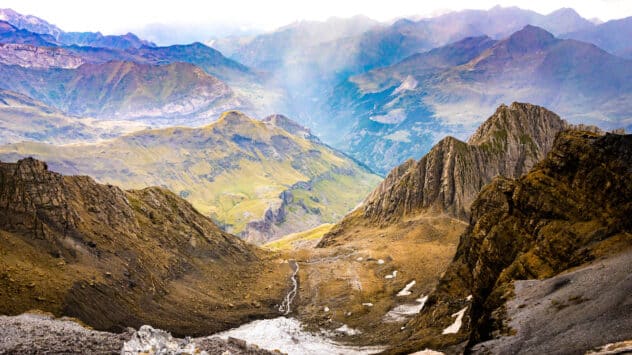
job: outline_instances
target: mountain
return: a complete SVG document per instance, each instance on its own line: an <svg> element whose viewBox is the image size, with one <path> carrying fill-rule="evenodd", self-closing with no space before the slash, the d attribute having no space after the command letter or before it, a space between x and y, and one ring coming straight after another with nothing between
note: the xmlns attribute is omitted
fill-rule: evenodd
<svg viewBox="0 0 632 355"><path fill-rule="evenodd" d="M210 216L229 232L240 235L250 241L260 243L288 234L338 220L354 207L380 181L378 177L349 158L323 144L306 130L282 116L273 116L261 121L254 120L238 112L226 112L218 121L201 128L175 128L141 131L109 141L78 146L56 146L34 143L11 144L1 147L3 160L16 160L21 157L32 156L47 161L53 170L70 174L86 174L104 183L111 183L128 188L143 188L147 186L164 186L185 198L204 214Z"/></svg>
<svg viewBox="0 0 632 355"><path fill-rule="evenodd" d="M14 163L0 163L0 246L3 256L0 262L2 266L0 308L1 314L14 315L34 308L78 319L96 329L116 331L149 323L180 335L205 335L236 326L253 318L277 315L276 306L285 290L290 270L287 265L272 261L270 255L220 230L211 220L197 212L191 205L171 192L157 187L125 191L111 185L102 185L85 176L64 176L49 171L45 163L32 159L25 159Z"/></svg>
<svg viewBox="0 0 632 355"><path fill-rule="evenodd" d="M26 30L30 32L46 35L56 39L64 32L61 29L54 25L53 25L42 19L32 15L24 15L8 8L6 9L0 9L0 20L7 22L19 29Z"/></svg>
<svg viewBox="0 0 632 355"><path fill-rule="evenodd" d="M58 44L53 37L46 35L42 35L25 30L17 28L5 21L0 21L0 43L11 43L26 44L38 46L54 46Z"/></svg>
<svg viewBox="0 0 632 355"><path fill-rule="evenodd" d="M626 78L632 77L632 66L630 61L612 55L591 44L570 40L558 39L545 30L532 26L527 26L503 40L495 41L485 37L468 38L441 48L412 56L394 65L351 77L339 85L329 100L330 116L336 121L329 124L345 128L333 145L380 172L384 172L408 158L422 156L438 138L450 133L461 137L472 132L474 126L490 111L503 102L522 101L550 107L571 122L584 122L605 128L630 127L628 97L632 91L632 87Z"/></svg>
<svg viewBox="0 0 632 355"><path fill-rule="evenodd" d="M95 47L104 48L119 49L123 50L144 47L154 47L155 44L141 39L132 33L128 33L123 35L104 35L99 32L64 32L57 38L60 42L66 45L73 45Z"/></svg>
<svg viewBox="0 0 632 355"><path fill-rule="evenodd" d="M296 57L302 57L302 51L308 48L316 47L320 44L343 38L360 35L366 31L379 25L379 23L364 16L357 16L349 18L331 18L325 21L301 21L280 28L270 33L262 34L247 40L236 40L232 38L213 41L213 46L236 60L245 64L259 69L268 70L276 69L296 60Z"/></svg>
<svg viewBox="0 0 632 355"><path fill-rule="evenodd" d="M0 9L0 20L4 21L25 33L33 33L52 40L50 43L56 42L67 45L74 45L118 49L138 48L144 46L155 46L155 44L141 39L132 33L128 33L124 35L104 35L99 32L66 32L42 19L35 16L21 14L11 9Z"/></svg>
<svg viewBox="0 0 632 355"><path fill-rule="evenodd" d="M410 160L393 169L379 186L366 197L361 206L335 226L319 243L319 247L341 244L353 234L349 226L368 225L380 227L405 225L406 221L425 215L446 215L468 221L471 204L483 186L490 182L497 175L513 178L518 178L546 156L557 133L568 127L567 123L554 113L535 105L520 103L514 103L510 106L501 105L477 130L466 143L452 137L447 137L438 142L427 154L418 161Z"/></svg>
<svg viewBox="0 0 632 355"><path fill-rule="evenodd" d="M295 258L301 266L300 279L302 289L297 307L298 316L305 322L334 330L344 325L359 331L362 344L397 345L402 329L419 311L454 257L460 236L466 229L472 203L481 189L497 175L520 177L544 157L552 147L555 136L568 125L555 114L535 105L515 103L510 106L501 106L476 132L467 143L448 136L436 144L427 155L418 161L411 160L394 169L365 199L360 205L327 231L311 231L306 235L296 235L267 246L281 249L288 258ZM331 312L324 313L322 307L327 307Z"/></svg>
<svg viewBox="0 0 632 355"><path fill-rule="evenodd" d="M126 121L95 120L91 118L79 118L66 115L59 110L48 106L27 96L10 91L0 90L0 144L15 143L23 141L36 141L55 144L64 144L94 141L111 138L145 128L142 124Z"/></svg>
<svg viewBox="0 0 632 355"><path fill-rule="evenodd" d="M607 22L593 27L564 34L560 37L565 38L574 39L595 44L611 53L625 58L632 59L632 44L629 43L629 39L632 34L632 17L622 19L612 20Z"/></svg>
<svg viewBox="0 0 632 355"><path fill-rule="evenodd" d="M448 352L513 353L556 352L585 353L594 348L630 339L632 319L629 309L629 266L632 259L632 227L629 216L632 211L632 136L608 134L604 136L580 131L566 131L559 134L548 157L519 179L496 178L481 191L472 206L472 218L466 232L461 237L456 255L421 313L407 324L403 342L391 352L408 352L426 348Z"/></svg>
<svg viewBox="0 0 632 355"><path fill-rule="evenodd" d="M84 64L74 69L63 69L51 68L47 69L25 68L17 66L2 66L0 72L2 80L0 87L26 95L62 110L70 115L87 116L112 119L143 119L147 122L172 118L184 119L188 116L205 120L218 114L218 110L246 106L225 83L190 64L180 62L164 65L152 65L129 62L108 62L101 64Z"/></svg>
<svg viewBox="0 0 632 355"><path fill-rule="evenodd" d="M27 68L53 68L74 69L85 63L84 59L63 48L55 47L46 47L17 43L4 43L0 45L0 63L6 65L15 65Z"/></svg>

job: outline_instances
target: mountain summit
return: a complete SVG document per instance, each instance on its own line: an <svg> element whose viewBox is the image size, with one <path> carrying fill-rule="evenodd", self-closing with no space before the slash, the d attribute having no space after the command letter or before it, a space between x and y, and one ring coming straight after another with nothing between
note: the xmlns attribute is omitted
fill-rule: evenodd
<svg viewBox="0 0 632 355"><path fill-rule="evenodd" d="M560 117L544 108L526 103L514 103L509 106L501 105L492 116L485 121L466 143L451 137L445 138L438 143L419 161L410 160L394 169L385 179L365 200L357 212L347 217L354 219L358 218L371 225L380 226L396 224L401 220L421 214L446 214L455 218L467 219L470 211L470 205L482 187L498 175L514 178L519 177L546 156L552 145L556 134L569 126ZM345 235L344 225L347 223L343 220L339 229L334 228L331 233L321 241L321 245L333 244L337 234Z"/></svg>

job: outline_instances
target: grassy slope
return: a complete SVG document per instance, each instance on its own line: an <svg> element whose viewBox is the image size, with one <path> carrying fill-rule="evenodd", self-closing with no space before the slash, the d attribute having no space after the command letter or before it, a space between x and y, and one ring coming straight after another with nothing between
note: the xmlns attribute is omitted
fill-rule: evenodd
<svg viewBox="0 0 632 355"><path fill-rule="evenodd" d="M272 250L290 250L295 249L298 245L307 244L311 246L315 245L320 238L330 230L334 225L330 223L326 223L314 228L308 230L287 235L279 239L265 244L263 247Z"/></svg>
<svg viewBox="0 0 632 355"><path fill-rule="evenodd" d="M295 232L339 219L359 203L378 182L379 177L366 171L344 156L317 142L293 135L275 126L250 119L237 113L226 113L215 123L199 129L173 128L140 132L102 143L65 147L34 143L13 144L0 148L0 159L6 161L25 156L33 156L48 162L52 169L69 174L86 174L94 177L100 182L115 184L127 188L139 188L156 185L166 187L185 198L204 214L209 215L225 226L228 231L238 234L244 231L248 222L261 219L268 207L276 208L281 205L280 194L298 182L306 182L318 177L311 189L298 189L293 191L294 201L288 208L288 218L284 224L293 227L287 232ZM306 212L303 205L312 210Z"/></svg>

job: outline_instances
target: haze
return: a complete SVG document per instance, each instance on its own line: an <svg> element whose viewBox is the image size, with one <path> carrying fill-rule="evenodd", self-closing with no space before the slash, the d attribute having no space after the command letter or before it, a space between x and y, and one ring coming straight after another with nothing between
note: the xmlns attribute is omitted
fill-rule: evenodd
<svg viewBox="0 0 632 355"><path fill-rule="evenodd" d="M100 31L106 34L115 34L133 31L140 34L167 29L191 33L199 30L200 36L208 38L234 34L273 29L299 20L324 20L330 17L348 17L356 15L364 15L380 21L388 21L399 17L428 16L452 10L459 10L471 8L488 9L498 4L502 6L516 6L545 14L562 7L572 7L585 18L598 18L603 21L632 16L632 1L620 0L586 0L582 2L567 0L483 0L474 2L462 0L444 0L440 2L422 2L406 0L374 1L352 0L348 1L330 0L308 1L279 0L257 1L250 0L212 1L181 0L177 1L139 1L117 0L95 2L91 1L63 0L54 1L42 0L4 0L0 6L4 8L11 8L19 12L41 17L67 31Z"/></svg>

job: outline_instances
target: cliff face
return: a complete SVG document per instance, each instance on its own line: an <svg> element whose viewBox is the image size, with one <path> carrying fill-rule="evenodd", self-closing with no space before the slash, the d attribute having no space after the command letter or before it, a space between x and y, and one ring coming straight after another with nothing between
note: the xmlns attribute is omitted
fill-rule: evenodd
<svg viewBox="0 0 632 355"><path fill-rule="evenodd" d="M567 125L556 114L535 105L515 103L508 107L503 105L482 125L466 143L451 137L442 140L424 157L416 163L408 162L394 171L365 201L364 216L373 222L378 223L395 220L425 210L442 213L466 219L469 213L469 206L480 189L496 175L500 175L511 178L520 176L545 156L551 146L556 133L563 129Z"/></svg>
<svg viewBox="0 0 632 355"><path fill-rule="evenodd" d="M365 200L362 207L361 219L363 223L375 226L391 225L420 214L443 214L462 219L467 219L470 212L470 205L482 187L498 175L510 178L519 177L544 157L551 147L556 134L567 126L566 122L553 113L541 107L529 104L513 103L510 107L502 105L474 134L466 143L451 137L446 137L434 146L429 153L417 162L410 160L393 170L386 178ZM339 228L335 228L322 240L321 245L333 243L337 235L345 233L343 220ZM356 214L348 218L358 218Z"/></svg>
<svg viewBox="0 0 632 355"><path fill-rule="evenodd" d="M137 327L148 322L179 334L204 334L234 326L252 317L276 315L274 307L284 290L286 271L265 262L267 254L222 231L209 219L201 215L187 202L163 188L124 191L112 185L102 185L85 176L64 176L48 171L45 163L30 158L13 163L0 163L0 252L2 256L0 278L0 314L17 314L36 308L62 315L73 316L98 329L118 330L128 326ZM270 287L276 282L279 287Z"/></svg>
<svg viewBox="0 0 632 355"><path fill-rule="evenodd" d="M632 174L632 136L610 134L603 136L587 132L565 131L558 135L553 148L546 158L527 174L518 180L497 177L482 190L473 204L470 226L462 236L454 259L426 304L430 306L406 326L412 329L406 344L400 351L429 347L446 351L460 351L465 347L501 334L511 333L505 316L507 300L513 297L513 282L517 280L549 278L575 267L622 252L629 253L632 246ZM575 285L571 297L563 300L532 299L523 306L550 302L551 308L545 313L552 323L555 319L561 331L553 336L560 338L573 328L584 327L589 330L601 313L608 312L621 315L618 320L604 323L605 328L595 331L566 349L571 353L582 353L593 347L632 337L629 327L619 325L632 323L628 303L616 296L616 290L604 287L601 293L614 295L599 301L599 311L591 315L595 308L589 299L582 297L587 288L600 287L606 280L593 279L588 286ZM559 314L560 310L586 302L582 318ZM453 333L446 332L460 309L464 324ZM564 281L563 277L545 294L551 294L569 284L570 276ZM538 343L551 342L549 338L536 339ZM629 287L627 280L615 287Z"/></svg>

